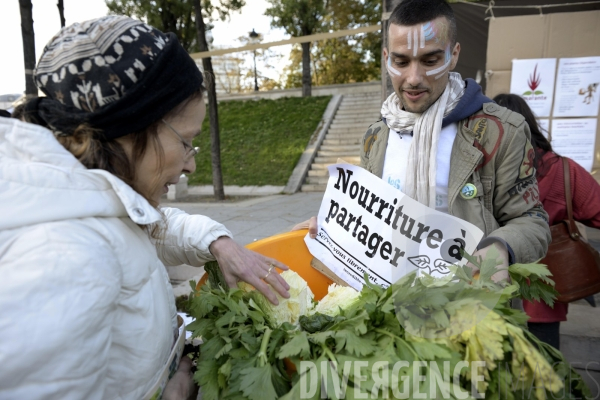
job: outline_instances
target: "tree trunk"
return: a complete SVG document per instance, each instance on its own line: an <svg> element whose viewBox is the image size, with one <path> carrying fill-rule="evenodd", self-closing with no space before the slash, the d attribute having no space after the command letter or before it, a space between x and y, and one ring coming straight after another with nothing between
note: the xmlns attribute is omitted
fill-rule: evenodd
<svg viewBox="0 0 600 400"><path fill-rule="evenodd" d="M64 7L64 5L63 0L58 0L57 6L59 11L61 27L65 27Z"/></svg>
<svg viewBox="0 0 600 400"><path fill-rule="evenodd" d="M311 97L311 77L310 54L310 42L301 42L302 50L302 97Z"/></svg>
<svg viewBox="0 0 600 400"><path fill-rule="evenodd" d="M19 0L21 20L21 24L23 48L25 74L26 92L25 90L26 97L37 97L38 90L33 79L33 72L36 62L35 47L33 23L32 10L32 4L31 0Z"/></svg>
<svg viewBox="0 0 600 400"><path fill-rule="evenodd" d="M182 45L186 45L185 46L184 48L190 52L196 51L197 50L190 47L193 43L193 38L188 35L184 34L186 32L185 27L191 26L192 22L192 12L189 12L191 13L185 15L185 20L184 24L181 28L180 30L182 34L181 36L185 36L185 40L182 40Z"/></svg>
<svg viewBox="0 0 600 400"><path fill-rule="evenodd" d="M210 127L211 149L212 174L213 178L214 193L216 200L224 200L224 193L222 171L221 167L220 146L218 110L214 75L212 65L211 58L207 57L202 60L205 78L205 84L208 94L208 108ZM208 46L205 33L206 28L203 20L200 0L193 0L195 12L199 52L208 51Z"/></svg>
<svg viewBox="0 0 600 400"><path fill-rule="evenodd" d="M160 5L161 11L160 15L162 24L162 32L171 32L178 36L178 39L184 48L186 48L182 42L182 38L183 39L179 33L177 25L177 18L173 12L171 6L171 2L167 0L162 0Z"/></svg>

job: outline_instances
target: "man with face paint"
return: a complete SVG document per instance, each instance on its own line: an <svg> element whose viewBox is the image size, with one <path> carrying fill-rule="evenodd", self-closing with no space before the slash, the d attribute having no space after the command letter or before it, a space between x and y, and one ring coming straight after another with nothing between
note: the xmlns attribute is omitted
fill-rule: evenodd
<svg viewBox="0 0 600 400"><path fill-rule="evenodd" d="M389 21L388 40L383 53L394 91L381 106L382 120L370 126L364 137L361 149L361 166L416 200L432 208L454 215L479 227L486 234L475 255L484 256L493 246L499 251L504 267L511 263L536 261L545 255L550 237L546 213L538 199L534 168L528 166L531 149L529 129L522 116L497 105L482 94L480 86L471 79L463 80L459 74L452 72L458 61L461 45L456 41L457 27L451 7L443 0L403 0L393 11ZM507 279L508 273L503 271L496 274L495 279Z"/></svg>

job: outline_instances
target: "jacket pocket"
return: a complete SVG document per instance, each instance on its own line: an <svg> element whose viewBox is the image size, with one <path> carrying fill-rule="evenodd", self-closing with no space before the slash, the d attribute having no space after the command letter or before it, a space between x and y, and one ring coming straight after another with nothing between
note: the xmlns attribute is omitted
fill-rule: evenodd
<svg viewBox="0 0 600 400"><path fill-rule="evenodd" d="M494 179L491 177L481 177L481 183L483 191L482 203L483 207L483 214L485 225L489 232L497 229L498 225L497 221L495 220L493 208L493 187Z"/></svg>
<svg viewBox="0 0 600 400"><path fill-rule="evenodd" d="M476 171L462 184L461 189L470 184L475 186L476 192L472 198L466 198L462 195L460 190L453 203L451 214L468 222L476 226L484 232L484 237L488 235L491 231L488 222L488 214L490 214L485 208L483 204L483 186Z"/></svg>
<svg viewBox="0 0 600 400"><path fill-rule="evenodd" d="M481 184L483 188L483 204L486 209L492 213L493 213L493 177L481 177Z"/></svg>

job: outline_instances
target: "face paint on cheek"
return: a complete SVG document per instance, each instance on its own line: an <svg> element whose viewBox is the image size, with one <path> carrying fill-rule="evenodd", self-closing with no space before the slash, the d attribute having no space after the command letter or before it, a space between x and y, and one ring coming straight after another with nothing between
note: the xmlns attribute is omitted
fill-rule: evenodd
<svg viewBox="0 0 600 400"><path fill-rule="evenodd" d="M388 73L389 73L396 76L401 76L401 73L394 68L391 63L391 57L388 56L387 65L387 69Z"/></svg>
<svg viewBox="0 0 600 400"><path fill-rule="evenodd" d="M445 51L445 61L444 65L440 67L430 71L427 71L426 74L428 76L439 74L440 75L434 76L436 80L442 77L446 71L446 69L450 66L452 59L452 54L450 51L450 45L448 44Z"/></svg>

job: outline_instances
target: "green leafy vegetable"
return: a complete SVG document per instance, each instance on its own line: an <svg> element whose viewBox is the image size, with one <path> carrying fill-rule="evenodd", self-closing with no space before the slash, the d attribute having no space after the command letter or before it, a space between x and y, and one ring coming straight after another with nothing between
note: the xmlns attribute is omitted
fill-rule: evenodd
<svg viewBox="0 0 600 400"><path fill-rule="evenodd" d="M227 291L228 286L223 275L219 265L216 261L211 261L206 263L204 267L205 271L208 275L208 279L210 283L213 287L221 287Z"/></svg>
<svg viewBox="0 0 600 400"><path fill-rule="evenodd" d="M520 297L526 300L533 301L543 301L552 307L555 299L558 293L554 288L554 281L549 277L552 275L545 265L534 263L532 264L514 264L510 266L509 273L511 278L519 287Z"/></svg>
<svg viewBox="0 0 600 400"><path fill-rule="evenodd" d="M525 329L526 315L509 307L509 301L518 296L552 302L556 296L548 270L541 264L518 264L508 267L512 283L495 283L490 278L497 270L497 255L491 250L485 260L470 260L480 271L477 277L469 267L452 267L453 277L441 280L428 276L418 278L413 272L385 289L366 281L360 293L336 287L313 309L312 293L297 274L285 278L292 287L290 303L274 307L259 293L246 285L240 285L241 289L228 289L213 279L194 292L187 307L196 319L187 329L204 340L194 378L201 386L204 399L245 399L258 400L311 398L352 399L358 389L372 398L395 398L404 388L409 399L417 391L424 393L439 381L445 368L454 371L459 362L485 361L480 370L485 380L473 383L489 399L544 399L551 396L569 398L590 398L590 392L579 375L566 362L560 352L540 342ZM470 399L471 387L471 362L445 389L449 399L461 392ZM317 391L309 396L302 392L300 381L316 387ZM302 361L312 361L313 370L301 369ZM397 362L408 362L406 367L393 369ZM412 381L415 373L421 373L421 381ZM363 368L355 368L361 361Z"/></svg>
<svg viewBox="0 0 600 400"><path fill-rule="evenodd" d="M335 318L328 315L322 314L318 312L309 316L301 315L299 320L301 328L305 331L309 333L314 333L320 331L327 330L330 326L334 324Z"/></svg>

